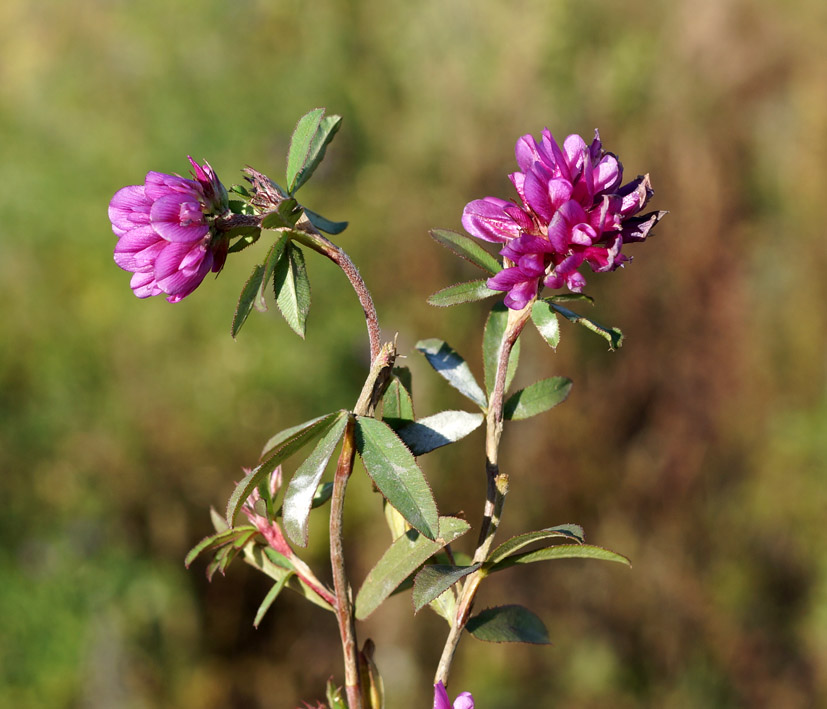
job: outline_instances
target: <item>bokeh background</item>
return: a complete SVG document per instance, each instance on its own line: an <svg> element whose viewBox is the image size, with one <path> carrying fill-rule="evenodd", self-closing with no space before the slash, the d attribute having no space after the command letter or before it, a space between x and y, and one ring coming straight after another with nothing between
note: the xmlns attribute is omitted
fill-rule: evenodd
<svg viewBox="0 0 827 709"><path fill-rule="evenodd" d="M506 430L503 454L513 478L502 536L551 524L579 521L591 541L628 554L634 569L598 562L562 561L500 574L485 585L478 606L523 602L545 618L554 647L487 645L468 637L460 647L451 688L472 690L480 707L811 707L827 705L827 431L824 194L827 189L827 6L820 0L520 1L406 0L178 0L3 0L0 14L0 706L17 708L290 707L321 697L328 676L342 677L333 618L285 594L255 632L251 618L270 584L241 563L208 585L202 561L187 572L182 560L189 547L210 531L208 507L221 505L269 436L284 427L356 400L367 352L359 309L340 273L317 257L308 259L314 297L306 343L293 336L276 312L253 315L236 343L228 335L237 293L265 246L243 252L181 304L135 300L113 259L106 205L119 186L141 182L147 170L187 173L186 155L208 159L227 184L249 163L279 180L290 133L299 115L319 105L346 117L322 170L302 192L306 205L352 225L340 238L373 289L387 337L397 333L404 353L422 336L447 338L477 369L484 304L437 311L423 302L430 292L477 274L427 238L431 227L457 228L464 203L487 194L509 197L515 138L548 126L558 137L600 129L606 146L621 157L629 177L650 171L656 192L652 206L671 212L625 270L588 279L594 318L623 328L627 343L615 354L590 333L566 325L557 355L536 338L527 338L517 384L560 373L575 379L573 394L561 408ZM414 618L404 593L359 628L373 638L394 709L431 706L430 682L447 627L428 610ZM484 494L480 432L423 460L444 512L464 511L476 525ZM361 579L389 540L375 497L364 479L354 483L348 509L351 569ZM411 353L420 416L464 403ZM325 574L325 516L315 513L310 557Z"/></svg>

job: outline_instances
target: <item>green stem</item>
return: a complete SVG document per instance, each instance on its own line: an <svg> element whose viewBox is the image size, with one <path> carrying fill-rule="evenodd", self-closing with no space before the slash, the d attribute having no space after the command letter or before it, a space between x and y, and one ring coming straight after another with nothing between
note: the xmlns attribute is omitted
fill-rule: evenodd
<svg viewBox="0 0 827 709"><path fill-rule="evenodd" d="M508 490L508 476L499 470L498 453L503 427L503 407L508 365L511 351L531 313L532 302L521 311L509 311L508 322L502 339L497 364L495 385L490 397L486 417L486 464L487 494L478 544L473 559L474 563L483 563L491 550ZM441 656L434 681L447 685L452 661L462 633L469 618L479 585L488 572L481 568L469 576L461 588L454 620Z"/></svg>

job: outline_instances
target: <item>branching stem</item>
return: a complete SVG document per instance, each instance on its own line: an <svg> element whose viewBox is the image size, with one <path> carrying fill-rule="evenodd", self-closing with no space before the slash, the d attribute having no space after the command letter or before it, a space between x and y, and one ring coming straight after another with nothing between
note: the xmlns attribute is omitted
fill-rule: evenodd
<svg viewBox="0 0 827 709"><path fill-rule="evenodd" d="M502 339L497 362L495 385L490 397L486 417L486 465L487 493L478 545L473 558L474 563L482 563L489 555L499 523L508 489L508 476L499 470L498 453L503 427L503 407L508 365L511 352L530 314L533 301L521 311L509 311L508 322ZM447 685L451 664L463 630L469 618L478 588L487 571L482 568L470 575L461 588L454 620L443 650L434 681Z"/></svg>

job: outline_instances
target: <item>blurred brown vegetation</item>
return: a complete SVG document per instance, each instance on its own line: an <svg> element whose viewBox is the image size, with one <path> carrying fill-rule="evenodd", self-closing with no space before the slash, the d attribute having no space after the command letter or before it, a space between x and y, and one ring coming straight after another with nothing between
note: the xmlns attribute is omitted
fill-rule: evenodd
<svg viewBox="0 0 827 709"><path fill-rule="evenodd" d="M258 253L243 252L181 305L136 300L115 264L105 205L119 186L141 181L147 169L184 173L186 154L208 159L228 184L247 163L280 179L288 136L298 116L319 104L346 118L322 171L303 192L308 206L352 224L340 238L373 288L387 336L399 332L403 352L422 336L446 338L478 368L483 306L435 311L423 302L428 293L474 274L427 238L431 227L457 228L465 202L489 194L508 196L515 139L548 126L558 137L599 127L605 144L622 158L628 176L650 171L656 191L654 208L671 210L650 242L633 250L634 264L612 275L589 277L595 318L623 328L627 343L613 354L598 339L566 326L558 353L528 339L517 384L557 373L576 383L565 406L506 430L504 456L513 477L502 536L552 523L580 522L590 541L628 554L635 568L569 560L517 570L491 579L478 604L526 603L546 619L554 647L488 646L469 638L461 645L451 689L471 689L481 707L812 707L827 704L827 399L825 387L827 291L822 195L827 189L827 6L817 0L498 2L377 0L144 2L6 0L0 9L0 299L0 705L25 709L64 707L290 707L320 696L327 676L341 676L334 622L293 596L282 597L256 632L250 621L269 584L241 564L208 585L201 563L187 573L181 562L187 549L209 531L208 507L222 502L273 431L356 400L366 352L359 310L340 274L317 258L309 261L314 297L306 343L296 339L274 313L252 317L236 343L228 333L237 294ZM414 617L402 594L360 628L374 640L393 708L429 706L431 678L446 629L429 611ZM463 510L475 525L483 499L481 436L477 434L424 460L444 512ZM353 574L365 574L388 540L374 497L365 481L354 484L348 517ZM411 354L420 415L463 403ZM324 519L310 529L314 564L325 568Z"/></svg>

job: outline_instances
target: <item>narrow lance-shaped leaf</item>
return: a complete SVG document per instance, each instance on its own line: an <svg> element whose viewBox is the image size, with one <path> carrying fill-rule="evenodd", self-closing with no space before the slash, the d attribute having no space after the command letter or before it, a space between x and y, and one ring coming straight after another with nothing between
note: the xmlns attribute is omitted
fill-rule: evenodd
<svg viewBox="0 0 827 709"><path fill-rule="evenodd" d="M301 118L293 134L288 155L287 171L286 175L288 191L292 195L308 180L320 163L324 156L326 148L341 126L341 117L334 115L324 117L324 109L320 108L310 112Z"/></svg>
<svg viewBox="0 0 827 709"><path fill-rule="evenodd" d="M321 215L304 207L304 212L311 224L318 230L333 235L341 234L348 226L348 221L335 221L329 220Z"/></svg>
<svg viewBox="0 0 827 709"><path fill-rule="evenodd" d="M289 242L277 262L273 276L274 289L278 306L286 322L300 337L304 338L306 329L306 322L311 300L310 285L305 264L304 256L300 248Z"/></svg>
<svg viewBox="0 0 827 709"><path fill-rule="evenodd" d="M461 579L480 568L480 563L469 566L433 565L424 566L415 577L412 597L415 613L438 597Z"/></svg>
<svg viewBox="0 0 827 709"><path fill-rule="evenodd" d="M227 528L203 539L190 550L187 554L184 561L186 567L188 568L199 554L205 551L217 548L232 542L250 532L255 532L256 528L246 525L233 528Z"/></svg>
<svg viewBox="0 0 827 709"><path fill-rule="evenodd" d="M292 576L292 572L287 572L282 578L278 580L268 592L259 607L253 623L254 627L258 628L264 616Z"/></svg>
<svg viewBox="0 0 827 709"><path fill-rule="evenodd" d="M508 605L487 609L469 619L466 628L473 636L483 641L496 643L509 642L519 642L533 644L550 644L548 633L542 620L532 612L520 605Z"/></svg>
<svg viewBox="0 0 827 709"><path fill-rule="evenodd" d="M509 309L501 302L494 305L486 322L483 338L483 359L486 389L490 395L494 388L496 379L497 366L503 338L507 326ZM506 374L505 390L507 391L516 372L519 359L520 347L520 342L518 339L512 348Z"/></svg>
<svg viewBox="0 0 827 709"><path fill-rule="evenodd" d="M270 548L263 548L259 545L250 545L244 548L244 561L276 581L280 580L286 576L291 576L285 583L286 587L302 595L308 600L326 610L334 611L333 607L323 598L305 583L294 572L292 566L288 568L275 563L264 553Z"/></svg>
<svg viewBox="0 0 827 709"><path fill-rule="evenodd" d="M408 424L398 429L396 433L415 456L422 455L442 446L455 442L463 438L481 425L484 418L482 414L476 414L463 411L444 411Z"/></svg>
<svg viewBox="0 0 827 709"><path fill-rule="evenodd" d="M283 430L271 437L265 445L260 456L261 459L265 458L269 453L273 451L283 443L296 434L311 427L322 420L337 415L335 414L325 414L324 416L320 416L292 427Z"/></svg>
<svg viewBox="0 0 827 709"><path fill-rule="evenodd" d="M435 229L429 232L430 236L439 244L491 275L495 275L502 267L498 260L475 241L467 236L449 230Z"/></svg>
<svg viewBox="0 0 827 709"><path fill-rule="evenodd" d="M242 290L238 301L231 328L231 336L235 338L252 310L253 306L258 294L265 271L264 267L260 264L257 264Z"/></svg>
<svg viewBox="0 0 827 709"><path fill-rule="evenodd" d="M590 319L580 315L562 306L553 302L549 305L557 312L573 323L581 325L601 336L608 341L612 350L619 348L622 344L623 338L623 334L619 329L606 327Z"/></svg>
<svg viewBox="0 0 827 709"><path fill-rule="evenodd" d="M355 602L355 617L361 620L367 617L404 581L420 566L443 547L452 542L470 529L470 525L463 520L451 517L441 517L439 521L440 537L434 541L426 538L414 530L410 530L394 541L366 577L357 595Z"/></svg>
<svg viewBox="0 0 827 709"><path fill-rule="evenodd" d="M226 513L226 518L229 526L233 526L233 522L240 509L251 493L265 477L272 473L276 467L303 447L324 433L338 415L338 411L319 419L310 425L301 429L284 440L274 448L270 457L247 475L237 484L228 502Z"/></svg>
<svg viewBox="0 0 827 709"><path fill-rule="evenodd" d="M501 295L501 292L490 290L487 286L485 280L475 280L456 284L442 289L428 297L427 302L431 305L439 307L445 307L472 302L479 301L497 295Z"/></svg>
<svg viewBox="0 0 827 709"><path fill-rule="evenodd" d="M487 405L487 398L471 372L470 368L463 358L445 342L436 338L431 338L419 341L416 345L416 349L424 355L434 370L444 378L455 388L484 410Z"/></svg>
<svg viewBox="0 0 827 709"><path fill-rule="evenodd" d="M572 381L564 377L553 377L541 380L515 393L505 402L503 412L504 418L510 420L522 420L546 411L563 402L571 391Z"/></svg>
<svg viewBox="0 0 827 709"><path fill-rule="evenodd" d="M273 275L276 265L280 258L289 240L288 234L282 234L271 247L263 263L264 271L260 283L258 294L254 301L254 305L258 311L263 312L267 310L265 295L269 282Z"/></svg>
<svg viewBox="0 0 827 709"><path fill-rule="evenodd" d="M366 470L382 494L405 518L413 527L433 541L439 533L439 521L436 504L426 479L409 450L387 424L369 417L358 416L356 420L355 437L356 448L365 465Z"/></svg>
<svg viewBox="0 0 827 709"><path fill-rule="evenodd" d="M386 390L382 400L383 405L382 414L382 419L395 430L414 420L414 409L409 387L410 383L410 370L406 368L394 368L392 379Z"/></svg>
<svg viewBox="0 0 827 709"><path fill-rule="evenodd" d="M286 490L283 505L283 515L284 529L291 540L303 547L307 544L307 529L308 519L320 480L331 457L344 432L348 418L347 412L342 412L318 442L310 455L295 472Z"/></svg>
<svg viewBox="0 0 827 709"><path fill-rule="evenodd" d="M532 543L555 538L565 538L580 543L584 542L583 528L575 524L564 524L515 536L500 545L490 553L486 561L487 565L493 565L522 548Z"/></svg>
<svg viewBox="0 0 827 709"><path fill-rule="evenodd" d="M536 328L545 341L554 349L558 346L560 339L560 332L558 319L550 304L540 299L533 304L531 314L531 318Z"/></svg>
<svg viewBox="0 0 827 709"><path fill-rule="evenodd" d="M550 303L584 302L591 304L595 303L592 297L582 293L559 293L543 299Z"/></svg>
<svg viewBox="0 0 827 709"><path fill-rule="evenodd" d="M601 547L583 544L561 544L519 554L511 555L490 567L491 572L498 571L519 564L524 564L558 559L579 558L611 561L631 566L630 560L625 556Z"/></svg>

